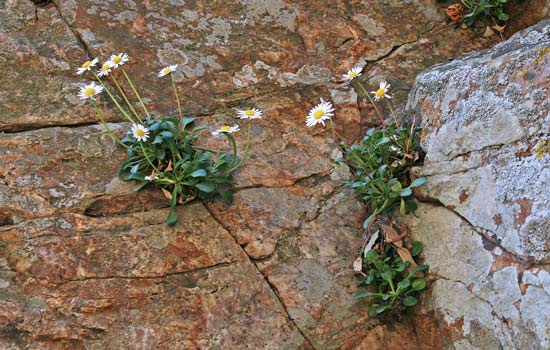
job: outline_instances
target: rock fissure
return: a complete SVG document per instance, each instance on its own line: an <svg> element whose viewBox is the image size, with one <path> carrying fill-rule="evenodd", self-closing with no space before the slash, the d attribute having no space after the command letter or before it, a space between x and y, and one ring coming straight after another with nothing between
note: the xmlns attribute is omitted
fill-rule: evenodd
<svg viewBox="0 0 550 350"><path fill-rule="evenodd" d="M52 1L53 4L57 14L66 26L72 33L74 37L80 46L86 53L88 57L88 59L92 59L94 57L93 56L89 47L85 40L84 40L78 31L78 30L73 27L63 15L57 3L57 1Z"/></svg>
<svg viewBox="0 0 550 350"><path fill-rule="evenodd" d="M505 247L497 240L492 237L498 237L495 233L487 229L479 227L474 225L465 217L460 213L453 209L443 204L439 199L435 198L429 198L432 199L429 203L434 203L452 212L456 215L471 228L473 232L477 233L481 238L482 240L486 240L490 242L499 248L504 252L512 256L522 263L524 267L530 266L531 262L522 257L515 254ZM484 232L490 233L490 235L485 234ZM547 263L544 261L540 263Z"/></svg>
<svg viewBox="0 0 550 350"><path fill-rule="evenodd" d="M243 247L235 240L235 245L238 246L244 256L246 256L252 265L253 264L258 274L260 275L270 288L272 292L275 296L278 302L284 310L287 318L293 325L310 347L310 348L314 350L318 350L313 346L313 344L291 316L287 309L278 292L277 289L262 272L258 267L256 261L250 257ZM233 234L231 234L230 228L226 226L223 222L218 219L216 215L212 212L208 206L204 205L204 206L210 213L213 219L218 222L219 225L229 232L231 237L233 237Z"/></svg>
<svg viewBox="0 0 550 350"><path fill-rule="evenodd" d="M184 271L178 271L165 273L160 275L142 276L118 276L114 275L110 276L83 277L83 278L68 279L65 283L72 282L80 282L98 280L115 280L119 279L124 280L142 280L161 279L172 276L191 274L230 266L240 261L226 261L207 266L197 268Z"/></svg>
<svg viewBox="0 0 550 350"><path fill-rule="evenodd" d="M429 274L436 277L436 278L445 280L451 282L460 284L464 286L464 288L476 298L485 303L490 307L492 311L492 315L493 315L500 321L501 327L506 326L510 332L513 332L513 328L504 316L497 311L498 309L488 300L473 292L472 287L468 285L464 282L459 280L455 280L436 274L431 273ZM505 332L502 333L505 334Z"/></svg>

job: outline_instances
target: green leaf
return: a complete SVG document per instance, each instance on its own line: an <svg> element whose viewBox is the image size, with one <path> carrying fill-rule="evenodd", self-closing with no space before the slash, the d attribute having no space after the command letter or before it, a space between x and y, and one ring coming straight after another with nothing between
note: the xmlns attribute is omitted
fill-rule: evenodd
<svg viewBox="0 0 550 350"><path fill-rule="evenodd" d="M403 189L400 194L401 197L407 197L411 195L412 195L412 191L411 188L407 187L408 188Z"/></svg>
<svg viewBox="0 0 550 350"><path fill-rule="evenodd" d="M403 304L406 306L413 306L417 304L417 299L415 297L411 296L407 296L403 301Z"/></svg>
<svg viewBox="0 0 550 350"><path fill-rule="evenodd" d="M166 219L166 224L172 226L176 224L178 220L178 215L174 209L172 207L167 218Z"/></svg>
<svg viewBox="0 0 550 350"><path fill-rule="evenodd" d="M412 212L416 210L418 206L415 200L413 199L408 199L410 200L406 200L405 203L406 213L408 213Z"/></svg>
<svg viewBox="0 0 550 350"><path fill-rule="evenodd" d="M148 182L144 181L146 182L139 182L133 185L133 191L136 192L140 190L148 184L150 183Z"/></svg>
<svg viewBox="0 0 550 350"><path fill-rule="evenodd" d="M381 166L377 169L378 176L382 177L386 171L388 167L389 166L385 164Z"/></svg>
<svg viewBox="0 0 550 350"><path fill-rule="evenodd" d="M124 181L135 180L143 180L143 176L139 174L133 173L132 173L127 169L121 169L118 175L120 179Z"/></svg>
<svg viewBox="0 0 550 350"><path fill-rule="evenodd" d="M353 297L354 299L358 299L366 297L374 296L378 294L367 291L357 292Z"/></svg>
<svg viewBox="0 0 550 350"><path fill-rule="evenodd" d="M393 192L400 192L402 191L402 187L400 182L397 182L393 184L392 183L391 187L390 187Z"/></svg>
<svg viewBox="0 0 550 350"><path fill-rule="evenodd" d="M401 272L405 270L405 268L407 268L410 263L407 261L403 262L402 260L395 269L397 272Z"/></svg>
<svg viewBox="0 0 550 350"><path fill-rule="evenodd" d="M417 273L422 271L426 271L430 268L429 267L428 265L421 265L417 266L409 273L408 278L410 278L416 274Z"/></svg>
<svg viewBox="0 0 550 350"><path fill-rule="evenodd" d="M376 313L379 314L383 313L388 307L387 305L381 305L376 308Z"/></svg>
<svg viewBox="0 0 550 350"><path fill-rule="evenodd" d="M397 284L397 285L398 290L403 290L407 288L411 285L411 281L409 279L405 279L401 281Z"/></svg>
<svg viewBox="0 0 550 350"><path fill-rule="evenodd" d="M400 208L399 210L402 215L405 215L407 213L406 210L406 205L405 201L401 198L400 203Z"/></svg>
<svg viewBox="0 0 550 350"><path fill-rule="evenodd" d="M422 178L418 178L413 181L409 186L410 188L414 188L419 187L427 183L427 178L423 177Z"/></svg>
<svg viewBox="0 0 550 350"><path fill-rule="evenodd" d="M203 177L207 175L207 172L203 169L198 169L189 175L192 177Z"/></svg>
<svg viewBox="0 0 550 350"><path fill-rule="evenodd" d="M390 138L388 137L383 137L377 144L377 146L379 146L386 143L390 142Z"/></svg>
<svg viewBox="0 0 550 350"><path fill-rule="evenodd" d="M226 204L231 204L233 201L233 194L231 191L227 190L219 190L220 197L224 200Z"/></svg>
<svg viewBox="0 0 550 350"><path fill-rule="evenodd" d="M415 279L412 283L412 288L410 288L414 291L418 291L422 290L426 287L426 283L424 279L420 278L419 279Z"/></svg>
<svg viewBox="0 0 550 350"><path fill-rule="evenodd" d="M375 276L374 277L374 273L370 273L364 281L366 285L370 285L373 281Z"/></svg>
<svg viewBox="0 0 550 350"><path fill-rule="evenodd" d="M193 123L196 119L197 118L187 117L181 119L181 123L184 130L187 126L187 125Z"/></svg>
<svg viewBox="0 0 550 350"><path fill-rule="evenodd" d="M370 250L366 253L365 258L367 261L368 262L372 262L376 260L377 258L377 254L374 250Z"/></svg>
<svg viewBox="0 0 550 350"><path fill-rule="evenodd" d="M376 216L376 212L372 214L364 221L363 226L366 229L368 229L371 222L375 217Z"/></svg>
<svg viewBox="0 0 550 350"><path fill-rule="evenodd" d="M214 191L215 190L215 186L211 183L207 182L202 182L195 185L195 187L201 191L206 193L210 193Z"/></svg>
<svg viewBox="0 0 550 350"><path fill-rule="evenodd" d="M152 123L148 128L150 131L155 131L160 125L160 121L155 121L157 122Z"/></svg>
<svg viewBox="0 0 550 350"><path fill-rule="evenodd" d="M163 140L163 137L161 135L157 135L153 141L152 143L155 144L162 144Z"/></svg>
<svg viewBox="0 0 550 350"><path fill-rule="evenodd" d="M386 271L382 273L381 274L381 278L388 282L389 283L391 283L393 279L391 271Z"/></svg>
<svg viewBox="0 0 550 350"><path fill-rule="evenodd" d="M370 318L372 318L376 316L376 309L375 305L372 305L372 304L368 306L368 314Z"/></svg>
<svg viewBox="0 0 550 350"><path fill-rule="evenodd" d="M414 241L410 252L413 257L415 257L419 255L422 252L423 248L423 244L419 241Z"/></svg>
<svg viewBox="0 0 550 350"><path fill-rule="evenodd" d="M498 19L502 21L508 21L509 19L509 15L503 12L502 12L498 15Z"/></svg>
<svg viewBox="0 0 550 350"><path fill-rule="evenodd" d="M166 150L163 148L158 148L157 151L157 158L162 161L163 160L165 159L166 155Z"/></svg>
<svg viewBox="0 0 550 350"><path fill-rule="evenodd" d="M175 136L171 133L173 132L167 131L163 131L158 134L160 135L164 138L172 138Z"/></svg>

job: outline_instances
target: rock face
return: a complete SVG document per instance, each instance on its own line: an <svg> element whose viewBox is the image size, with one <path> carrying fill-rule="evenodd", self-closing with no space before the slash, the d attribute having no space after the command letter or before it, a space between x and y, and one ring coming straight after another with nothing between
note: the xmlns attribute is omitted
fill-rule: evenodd
<svg viewBox="0 0 550 350"><path fill-rule="evenodd" d="M396 108L401 109L416 74L432 65L453 58L462 53L491 46L497 38L484 39L469 31L457 31L447 24L441 7L433 1L247 1L163 1L59 0L36 16L34 6L23 0L0 0L0 73L4 78L0 92L0 141L0 350L242 349L419 349L424 342L424 330L406 320L389 328L367 318L364 302L351 299L357 288L350 266L362 244L364 210L359 202L342 184L351 175L345 167L335 168L336 148L322 128L305 129L305 114L322 96L337 106L337 128L348 137L358 136L360 115L367 125L375 120L373 111L364 106L351 87L339 84L339 75L356 64L367 65L361 79L373 86L383 79L390 81ZM170 84L156 78L156 72L168 63L180 65L175 76L186 115L195 116L210 129L235 121L236 107L255 106L264 109L265 117L253 124L251 156L236 175L235 203L228 207L216 201L182 206L180 223L174 229L163 225L165 200L156 188L133 194L130 183L121 183L115 174L124 155L98 125L93 109L75 96L86 79L76 76L73 70L88 58L126 51L132 59L125 67L143 92L148 108L158 113L175 113ZM122 133L129 128L113 106L100 99L101 107L116 132ZM526 282L538 287L544 275L534 273ZM220 140L205 138L208 147L229 147ZM527 288L531 300L538 298L542 287ZM481 275L481 262L472 262L469 270ZM237 134L238 144L245 143L245 133Z"/></svg>
<svg viewBox="0 0 550 350"><path fill-rule="evenodd" d="M416 238L424 241L426 258L436 279L431 288L431 296L425 298L422 313L431 312L449 328L449 347L457 349L547 349L550 345L550 276L548 266L550 262L550 155L548 145L550 132L550 21L546 20L513 36L508 40L487 51L468 55L448 63L436 66L419 75L409 97L409 109L423 120L422 146L426 153L424 166L415 169L415 175L428 177L428 184L422 191L422 197L440 204L422 204L414 217L405 218Z"/></svg>

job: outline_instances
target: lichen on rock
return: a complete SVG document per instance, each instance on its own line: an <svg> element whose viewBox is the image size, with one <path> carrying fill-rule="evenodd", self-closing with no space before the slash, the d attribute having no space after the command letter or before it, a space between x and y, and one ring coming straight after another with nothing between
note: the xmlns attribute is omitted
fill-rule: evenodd
<svg viewBox="0 0 550 350"><path fill-rule="evenodd" d="M510 349L544 349L550 345L550 323L543 315L549 314L550 295L536 279L548 275L547 266L550 256L550 193L547 185L550 180L549 162L543 150L549 135L550 112L550 58L542 53L550 44L550 21L545 20L487 51L474 53L431 68L418 76L409 97L408 108L422 120L423 133L422 147L426 152L424 165L413 170L415 175L428 177L428 185L420 190L424 198L438 203L446 208L424 204L418 211L418 219L403 219L413 227L412 235L426 243L425 256L437 280L432 287L432 295L423 312L431 312L443 318L452 335L450 342L457 348Z"/></svg>

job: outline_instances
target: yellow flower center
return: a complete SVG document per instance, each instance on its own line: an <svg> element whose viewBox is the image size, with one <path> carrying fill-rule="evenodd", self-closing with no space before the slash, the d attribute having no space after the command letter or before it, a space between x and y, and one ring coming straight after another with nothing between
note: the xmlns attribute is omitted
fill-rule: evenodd
<svg viewBox="0 0 550 350"><path fill-rule="evenodd" d="M249 109L245 111L244 110L244 114L249 117L251 117L255 115L255 112L253 110Z"/></svg>
<svg viewBox="0 0 550 350"><path fill-rule="evenodd" d="M137 129L136 131L136 135L140 137L144 137L145 135L145 131L142 129Z"/></svg>
<svg viewBox="0 0 550 350"><path fill-rule="evenodd" d="M112 60L115 64L119 64L122 60L122 57L117 55L118 56L114 56Z"/></svg>
<svg viewBox="0 0 550 350"><path fill-rule="evenodd" d="M349 78L352 79L356 77L357 77L358 73L357 75L357 72L351 71L348 75Z"/></svg>
<svg viewBox="0 0 550 350"><path fill-rule="evenodd" d="M323 117L324 113L324 111L320 109L316 110L313 114L313 117L317 120L321 119Z"/></svg>
<svg viewBox="0 0 550 350"><path fill-rule="evenodd" d="M387 91L383 88L379 88L375 93L376 97L380 98L384 97L384 96L386 92Z"/></svg>
<svg viewBox="0 0 550 350"><path fill-rule="evenodd" d="M95 88L89 87L84 90L84 96L87 97L93 96L96 92Z"/></svg>
<svg viewBox="0 0 550 350"><path fill-rule="evenodd" d="M82 68L85 68L86 69L90 67L92 62L91 61L87 61L82 64Z"/></svg>
<svg viewBox="0 0 550 350"><path fill-rule="evenodd" d="M101 71L104 72L110 69L110 65L107 63L106 63L102 66Z"/></svg>
<svg viewBox="0 0 550 350"><path fill-rule="evenodd" d="M228 132L232 129L231 128L230 126L224 126L220 128L219 131L224 132Z"/></svg>
<svg viewBox="0 0 550 350"><path fill-rule="evenodd" d="M169 67L167 67L162 70L163 74L167 74L171 72L171 68Z"/></svg>

